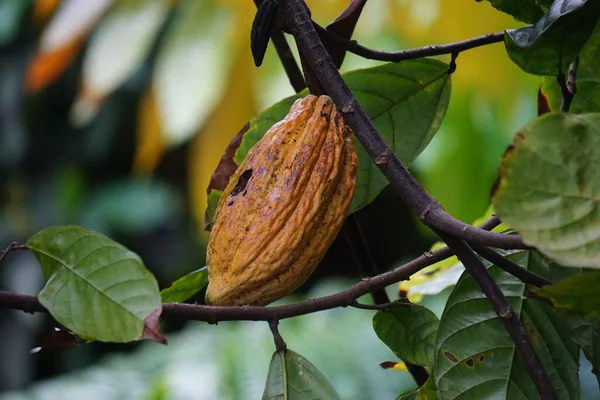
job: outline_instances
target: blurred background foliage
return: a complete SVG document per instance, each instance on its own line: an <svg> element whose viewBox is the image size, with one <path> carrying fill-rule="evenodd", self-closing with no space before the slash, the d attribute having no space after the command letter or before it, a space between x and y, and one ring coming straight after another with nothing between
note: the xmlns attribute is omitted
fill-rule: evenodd
<svg viewBox="0 0 600 400"><path fill-rule="evenodd" d="M104 233L138 253L163 287L185 273L203 266L207 234L202 230L208 181L227 144L253 115L293 92L271 45L261 68L255 69L249 49L249 32L256 5L248 0L0 0L0 244L22 241L46 226L75 224ZM67 352L44 352L31 356L29 352L53 326L46 316L2 311L0 323L0 392L28 387L34 381L91 365L103 354L137 350L127 367L130 374L138 373L147 391L123 385L131 396L97 394L98 398L205 398L202 393L220 393L219 398L247 398L261 392L272 347L265 324L221 324L217 329L201 323L189 323L182 334L169 334L170 347L96 344ZM536 95L540 80L526 75L510 62L501 43L468 51L459 56L449 111L439 133L411 170L451 214L469 223L486 210L499 159L517 128L536 115ZM369 311L335 310L282 322L282 332L291 348L300 352L325 373L344 398L363 398L369 387L394 396L412 384L408 373L378 369L377 363L394 357L371 331ZM492 8L488 2L428 0L381 0L368 2L353 37L363 45L388 50L450 42L518 26L518 22ZM428 249L435 237L420 227L391 191L385 190L375 202L357 214L375 259L381 268L392 268ZM332 290L357 280L358 271L349 255L348 244L340 236L318 270L302 290ZM44 281L34 258L27 254L11 254L0 268L0 288L35 295ZM307 1L315 20L324 26L343 10L348 0ZM101 370L100 388L115 389L113 379L134 383L133 378L108 373L128 357L114 355ZM345 71L379 64L349 54L341 69ZM201 385L190 394L167 393L185 378ZM166 332L182 329L183 321L166 320ZM429 300L441 307L445 297ZM31 398L45 398L40 389ZM177 353L190 355L178 362ZM64 389L65 380L53 382ZM367 370L362 380L355 377Z"/></svg>

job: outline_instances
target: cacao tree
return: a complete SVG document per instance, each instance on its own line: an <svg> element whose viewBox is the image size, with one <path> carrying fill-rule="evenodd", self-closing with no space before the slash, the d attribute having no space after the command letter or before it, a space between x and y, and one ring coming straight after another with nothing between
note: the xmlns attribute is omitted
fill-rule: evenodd
<svg viewBox="0 0 600 400"><path fill-rule="evenodd" d="M66 225L46 226L22 243L7 243L0 265L11 252L30 251L37 259L46 284L35 297L0 289L0 308L49 314L61 327L45 348L91 346L93 342L129 343L147 339L166 345L160 323L173 318L216 324L222 321L252 321L270 326L275 348L270 364L262 366L266 379L262 399L342 399L325 370L298 353L279 330L280 321L335 308L355 308L372 315L372 331L398 358L381 364L384 369L407 369L415 381L415 389L397 395L399 399L581 399L580 375L583 358L598 378L600 358L600 304L595 295L600 285L599 181L600 139L600 3L592 0L492 1L487 4L525 24L521 27L445 44L393 51L368 48L351 38L368 1L354 0L325 28L312 20L309 6L302 0L255 0L256 13L251 27L245 27L256 66L260 68L271 40L296 95L282 99L227 135L231 140L208 184L205 229L212 233L206 267L189 271L162 289L140 256L119 242L85 226ZM491 193L489 214L471 226L450 215L407 169L431 142L443 122L450 103L453 74L462 68L461 54L490 45L505 46L506 56L525 73L539 78L536 115L514 133L513 140L502 157ZM139 41L136 50L120 55L127 61L113 70L95 71L93 62L83 64L84 83L72 107L73 123L84 125L100 117L108 94L127 80L126 70L152 51L158 51L155 69L165 71L186 59L165 44L200 28L191 20L167 32L155 50L152 41L167 19L184 20L199 8L198 2L184 2L176 14L169 16L167 1L99 1L87 4L87 18L96 19L103 15L111 22L94 33L88 51L100 58L111 54L108 26L131 27L125 40ZM441 241L428 252L390 270L380 269L374 259L355 213L369 208L386 187ZM348 240L362 275L354 284L332 294L284 304L268 305L299 287L318 264L338 231ZM44 36L24 78L27 91L40 91L64 71L84 42L81 38L56 46L57 34ZM195 114L182 114L165 125L163 138L175 147L192 137ZM184 111L170 108L169 72L154 82L144 107L163 102L162 113L173 115ZM386 63L373 67L339 73L347 53ZM440 317L420 302L421 298L451 288ZM217 19L200 24L214 44L224 39L206 27L223 21ZM137 166L156 163L139 149ZM53 15L54 21L66 16L71 1ZM208 287L206 304L197 303ZM294 57L289 43L297 47L299 57ZM302 114L305 102L310 112Z"/></svg>

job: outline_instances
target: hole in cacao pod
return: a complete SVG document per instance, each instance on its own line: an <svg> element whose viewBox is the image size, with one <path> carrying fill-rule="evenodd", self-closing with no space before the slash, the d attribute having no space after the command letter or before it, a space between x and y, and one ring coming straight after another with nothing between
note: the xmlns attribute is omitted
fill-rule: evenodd
<svg viewBox="0 0 600 400"><path fill-rule="evenodd" d="M246 186L252 175L253 171L253 169L248 169L241 174L236 185L233 189L230 194L230 197L233 197L244 191L245 191Z"/></svg>

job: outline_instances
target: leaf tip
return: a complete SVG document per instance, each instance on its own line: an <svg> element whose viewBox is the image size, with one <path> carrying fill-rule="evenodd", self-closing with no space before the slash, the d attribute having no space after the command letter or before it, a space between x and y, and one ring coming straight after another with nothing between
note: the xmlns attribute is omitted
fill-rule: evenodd
<svg viewBox="0 0 600 400"><path fill-rule="evenodd" d="M159 319L162 312L162 306L153 311L148 317L144 318L144 327L141 335L139 340L145 339L149 339L157 342L161 344L167 345L167 340L162 333L160 327L160 323Z"/></svg>

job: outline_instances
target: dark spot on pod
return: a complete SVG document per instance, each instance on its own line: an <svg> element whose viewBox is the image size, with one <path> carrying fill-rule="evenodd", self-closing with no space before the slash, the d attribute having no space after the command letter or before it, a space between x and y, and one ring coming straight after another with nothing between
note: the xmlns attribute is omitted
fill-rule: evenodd
<svg viewBox="0 0 600 400"><path fill-rule="evenodd" d="M444 352L444 354L450 361L454 362L458 362L458 358L457 360L456 356L449 352Z"/></svg>
<svg viewBox="0 0 600 400"><path fill-rule="evenodd" d="M470 359L468 359L464 362L468 365L466 366L473 367L474 365L474 361L471 357Z"/></svg>
<svg viewBox="0 0 600 400"><path fill-rule="evenodd" d="M230 201L227 205L228 207L233 205L234 203L233 199L232 201Z"/></svg>
<svg viewBox="0 0 600 400"><path fill-rule="evenodd" d="M329 122L329 114L322 112L321 111L320 116L323 118L328 122Z"/></svg>
<svg viewBox="0 0 600 400"><path fill-rule="evenodd" d="M484 362L485 361L485 357L482 353L480 356L479 354L479 360L480 362Z"/></svg>
<svg viewBox="0 0 600 400"><path fill-rule="evenodd" d="M233 189L230 194L231 197L237 196L241 192L245 191L247 184L250 179L252 175L253 171L252 169L248 169L242 173L238 179L238 181Z"/></svg>

